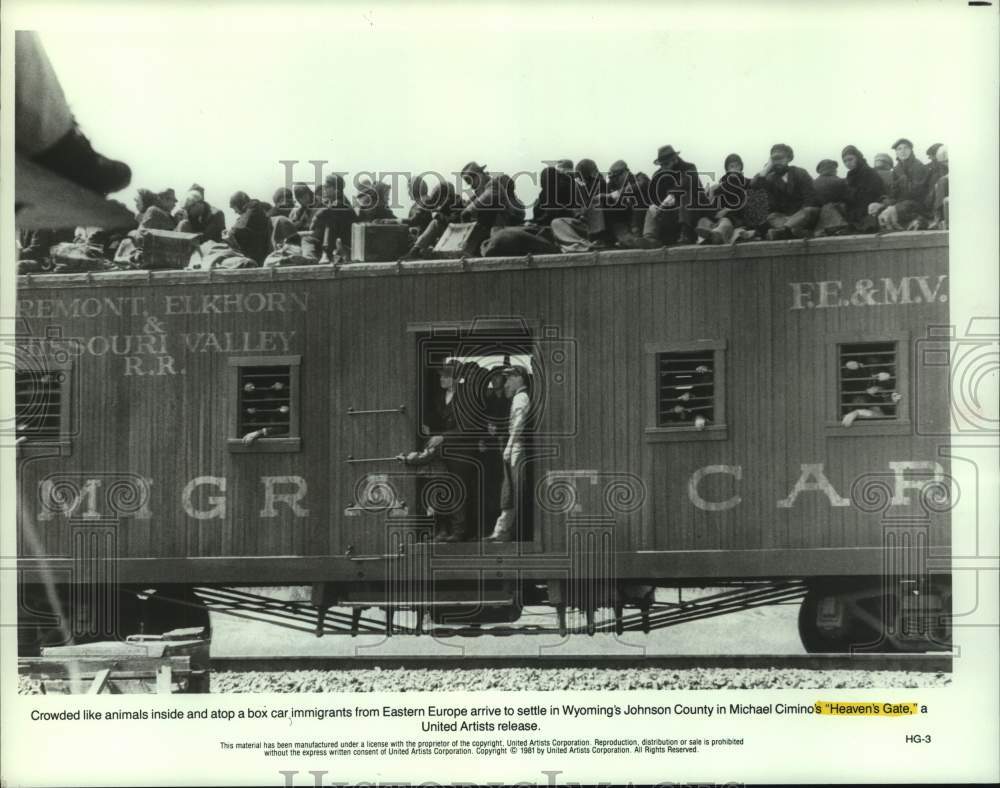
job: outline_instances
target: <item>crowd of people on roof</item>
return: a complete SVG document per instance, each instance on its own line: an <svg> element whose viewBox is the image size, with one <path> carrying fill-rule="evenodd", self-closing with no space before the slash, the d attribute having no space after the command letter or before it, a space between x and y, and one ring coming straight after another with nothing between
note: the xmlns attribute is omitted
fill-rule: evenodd
<svg viewBox="0 0 1000 788"><path fill-rule="evenodd" d="M360 181L353 201L347 197L343 175L329 174L321 185L301 183L275 190L270 204L237 191L228 202L237 219L228 229L224 212L207 201L204 187L193 183L180 206L173 188L157 193L141 188L136 197L135 227L116 231L80 227L64 233L42 230L21 234L19 257L21 273L80 269L75 264L82 260L93 270L143 268L143 232L156 229L190 234L199 246L189 268L280 266L349 261L354 223L400 223L408 225L413 242L403 259L429 258L450 225L465 225L460 254L468 257L587 252L606 249L648 249L687 244L720 244L909 230L948 229L948 160L946 147L938 142L926 150L927 163L919 161L911 141L902 137L892 146L896 160L881 152L870 165L860 149L850 144L840 152L845 176L833 158L817 162L815 176L793 163L794 151L788 144L775 143L762 170L749 176L738 153L726 156L721 177L713 182L669 144L658 148L652 175L633 170L622 160L615 161L605 174L592 159L561 160L543 169L537 181L540 191L529 213L517 196L515 179L471 161L462 168L460 183L440 178L432 187L419 175L408 182L412 206L405 217L396 217L390 184L380 181Z"/></svg>

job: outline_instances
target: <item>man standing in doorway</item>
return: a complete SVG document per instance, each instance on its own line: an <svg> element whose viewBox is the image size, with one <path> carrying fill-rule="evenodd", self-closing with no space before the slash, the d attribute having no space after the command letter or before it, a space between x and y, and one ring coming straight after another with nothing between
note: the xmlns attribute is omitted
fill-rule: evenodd
<svg viewBox="0 0 1000 788"><path fill-rule="evenodd" d="M504 474L500 505L501 512L496 522L493 533L484 540L490 542L506 542L513 541L516 521L516 513L520 508L523 484L525 432L530 402L527 388L528 372L523 366L515 365L504 370L505 379L504 386L505 395L511 400L509 435L502 455Z"/></svg>

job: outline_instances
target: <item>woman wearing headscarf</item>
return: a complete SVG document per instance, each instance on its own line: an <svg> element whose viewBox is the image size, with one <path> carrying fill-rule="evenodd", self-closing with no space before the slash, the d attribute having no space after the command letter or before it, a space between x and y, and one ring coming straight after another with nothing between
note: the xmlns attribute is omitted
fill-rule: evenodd
<svg viewBox="0 0 1000 788"><path fill-rule="evenodd" d="M842 151L842 160L847 170L845 181L845 217L852 231L860 233L869 233L877 231L878 225L876 217L869 214L869 206L882 201L885 193L885 183L879 172L870 166L861 151L855 145L848 145Z"/></svg>
<svg viewBox="0 0 1000 788"><path fill-rule="evenodd" d="M743 173L744 166L742 158L737 153L730 153L724 161L724 174L710 191L711 198L715 212L713 219L703 218L698 221L695 232L708 244L725 244L753 238L759 228L766 227L768 208L767 193L762 189L751 187L751 182Z"/></svg>

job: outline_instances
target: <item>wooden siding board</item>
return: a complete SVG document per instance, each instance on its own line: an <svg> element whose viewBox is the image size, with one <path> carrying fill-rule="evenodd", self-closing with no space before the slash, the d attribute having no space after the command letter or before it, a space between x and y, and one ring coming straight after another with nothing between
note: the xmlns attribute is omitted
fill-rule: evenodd
<svg viewBox="0 0 1000 788"><path fill-rule="evenodd" d="M827 436L825 337L841 331L910 331L911 345L931 323L947 323L946 304L790 311L789 281L844 280L845 286L862 277L918 275L944 269L940 239L919 247L909 238L813 244L804 259L801 246L759 248L727 257L714 250L641 256L624 263L565 261L550 266L507 263L483 270L391 274L374 269L364 276L288 275L216 277L197 286L215 292L248 293L262 290L308 290L310 312L256 315L252 329L299 331L305 360L301 395L303 450L288 454L230 454L225 444L233 399L223 353L184 353L185 375L138 379L108 373L114 360L84 356L77 363L85 399L72 456L26 464L22 495L49 472L130 471L152 476L152 521L128 520L120 531L119 549L127 556L326 554L343 551L349 539L364 539L364 550L378 551L382 537L344 522L343 511L361 471L343 463L346 454L387 456L409 447L416 430L415 416L346 417L346 406L388 408L413 398L413 337L404 331L410 321L471 320L480 315L516 314L556 326L577 342L579 393L578 436L557 441L559 456L544 466L635 473L647 484L647 503L641 512L621 519L620 549L806 548L880 544L879 517L830 508L822 494L804 493L789 511L774 506L794 485L800 463L821 461L839 494L849 497L851 480L860 472L887 472L890 460L935 458L948 439L922 436ZM643 440L644 343L717 337L726 340L728 440L653 445ZM709 488L721 493L737 489L743 502L729 512L703 512L690 506L686 482L695 468L710 464L742 465L743 482ZM297 522L283 505L274 520L260 520L262 474L307 476L309 519ZM195 475L227 476L227 519L195 522L180 509L180 488ZM99 277L87 279L56 277L67 297L87 295L89 287L114 287L116 295L159 297L195 280L152 276L111 283ZM242 330L248 323L246 314L170 316L170 333ZM143 333L144 317L63 320L66 335ZM44 541L53 546L65 540L65 524L58 519L41 525ZM927 393L938 423L947 421L947 396ZM48 281L18 295L43 298L64 294ZM52 320L29 320L37 336ZM927 378L943 391L947 376ZM909 387L917 386L915 363Z"/></svg>

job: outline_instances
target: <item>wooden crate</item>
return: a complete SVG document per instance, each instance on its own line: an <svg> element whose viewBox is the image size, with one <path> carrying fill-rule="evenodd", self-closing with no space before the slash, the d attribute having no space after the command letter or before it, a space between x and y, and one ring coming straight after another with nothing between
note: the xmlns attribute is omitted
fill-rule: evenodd
<svg viewBox="0 0 1000 788"><path fill-rule="evenodd" d="M358 262L392 262L401 258L409 249L413 241L410 235L408 225L393 223L375 223L356 223L352 227L351 260Z"/></svg>
<svg viewBox="0 0 1000 788"><path fill-rule="evenodd" d="M144 230L142 234L142 267L146 269L187 269L192 254L197 247L196 239L200 238L199 234L160 230Z"/></svg>

